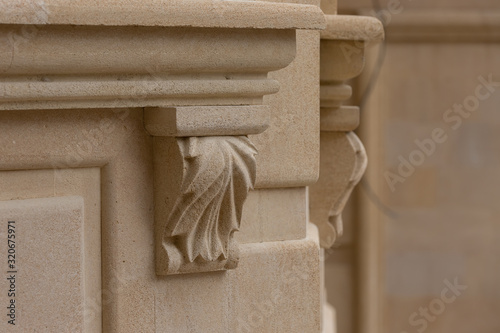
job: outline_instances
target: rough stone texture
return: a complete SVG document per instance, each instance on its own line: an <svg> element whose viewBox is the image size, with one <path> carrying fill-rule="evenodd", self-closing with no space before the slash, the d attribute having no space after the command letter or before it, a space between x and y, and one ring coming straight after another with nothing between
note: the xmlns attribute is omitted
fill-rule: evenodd
<svg viewBox="0 0 500 333"><path fill-rule="evenodd" d="M252 139L259 150L256 187L293 187L309 185L317 179L319 146L317 140L318 102L318 33L311 31L294 31L290 29L208 29L184 28L181 33L190 35L183 39L175 38L180 28L140 27L111 27L75 26L69 30L61 26L46 25L36 27L35 33L27 38L20 38L15 48L10 46L0 49L5 60L0 66L7 73L14 75L27 75L24 79L0 82L0 109L25 109L121 107L194 105L226 105L261 104L263 95L276 93L278 89L277 78L281 85L279 94L264 99L271 109L271 127L264 134ZM7 35L23 36L22 31L8 25L1 27L2 40L8 41ZM285 69L270 74L268 79L261 73L284 67L294 59L293 63ZM56 62L52 56L55 46L59 55ZM321 28L304 23L304 28ZM303 9L315 6L294 5ZM247 40L242 48L241 40Z"/></svg>
<svg viewBox="0 0 500 333"><path fill-rule="evenodd" d="M294 61L284 69L270 73L269 77L280 82L280 91L276 94L264 97L265 103L271 107L271 125L265 132L257 136L251 137L259 152L257 159L258 166L257 171L256 188L274 188L307 186L317 181L319 170L319 129L317 125L319 118L319 88L317 83L319 79L319 32L313 31L297 30L296 35L296 55ZM266 0L267 2L292 3L319 6L320 0ZM266 144L267 142L276 142L278 146Z"/></svg>
<svg viewBox="0 0 500 333"><path fill-rule="evenodd" d="M298 188L260 189L250 192L244 206L240 232L235 236L238 241L242 243L249 243L267 241L292 240L298 240L306 237L306 225L303 221L308 221L307 192L303 186ZM274 204L279 201L280 205Z"/></svg>
<svg viewBox="0 0 500 333"><path fill-rule="evenodd" d="M21 109L107 108L195 105L261 105L263 95L276 93L279 88L278 82L267 78L267 72L284 68L295 58L295 31L290 29L213 29L187 28L182 30L183 38L178 38L180 28L132 27L106 27L78 26L67 29L61 26L48 26L36 27L32 35L24 37L22 28L4 24L0 29L0 40L5 47L0 48L0 67L3 73L16 76L14 81L10 75L0 79L0 110ZM242 48L240 40L248 40ZM58 52L57 60L52 56L54 52ZM221 59L221 49L226 56ZM169 45L168 49L161 45Z"/></svg>
<svg viewBox="0 0 500 333"><path fill-rule="evenodd" d="M23 29L15 25L0 25L0 40L2 44L0 66L4 75L19 75L36 76L30 82L50 88L53 83L62 81L67 84L86 83L90 86L79 94L100 93L89 90L92 84L96 85L118 80L123 84L143 79L150 84L158 84L163 81L180 80L184 85L191 84L196 88L196 82L200 79L214 80L223 79L226 84L236 84L240 82L227 81L233 79L263 79L268 71L284 68L295 58L295 31L291 29L217 29L161 27L111 27L77 26L71 27L55 25L36 26L31 34L26 36ZM127 96L132 93L138 94L144 87L138 87L138 92L118 90L113 96ZM1 97L13 99L21 92L2 92ZM78 80L57 75L85 76L88 80ZM169 92L174 96L190 88L180 85L179 91ZM13 80L3 77L1 81L11 83L26 80ZM54 51L58 53L59 58L53 58ZM49 89L44 99L50 98ZM178 38L180 33L186 38ZM243 39L246 43L241 45ZM142 52L137 54L139 48ZM253 88L247 85L247 89Z"/></svg>
<svg viewBox="0 0 500 333"><path fill-rule="evenodd" d="M318 61L319 53L319 33L314 31L297 31L297 52L294 61L286 68L272 73L268 76L281 82L280 90L277 94L263 98L265 102L271 109L271 117L270 126L264 133L251 137L259 152L257 156L257 171L256 188L283 187L294 187L310 185L317 180L319 169L319 143L317 139L319 135L318 123L319 119L319 65Z"/></svg>

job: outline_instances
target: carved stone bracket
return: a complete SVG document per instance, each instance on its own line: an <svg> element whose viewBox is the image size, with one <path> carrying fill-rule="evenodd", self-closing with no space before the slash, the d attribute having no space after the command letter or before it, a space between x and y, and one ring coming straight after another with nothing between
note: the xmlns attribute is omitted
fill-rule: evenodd
<svg viewBox="0 0 500 333"><path fill-rule="evenodd" d="M320 243L323 248L329 248L343 232L341 213L353 189L362 177L367 165L367 158L363 145L357 136L352 132L359 125L359 107L345 106L341 104L352 96L352 88L344 82L359 75L364 67L364 51L367 41L378 41L383 39L383 25L375 18L334 15L326 15L327 27L321 34L321 96L320 173L318 182L310 187L310 220L318 226L320 234Z"/></svg>
<svg viewBox="0 0 500 333"><path fill-rule="evenodd" d="M182 181L178 196L163 228L161 243L168 257L167 266L167 273L175 273L181 270L185 271L198 270L203 267L208 270L236 268L239 259L238 248L232 234L239 229L243 205L249 190L253 188L256 173L255 156L257 151L246 136L228 136L226 137L192 137L176 139L182 161ZM160 169L157 173L163 173Z"/></svg>
<svg viewBox="0 0 500 333"><path fill-rule="evenodd" d="M242 135L226 136L201 136L213 132L213 128L198 133L200 136L190 136L155 137L155 191L156 205L155 210L157 245L157 274L170 274L228 269L236 267L239 259L237 243L233 238L233 233L239 229L243 204L255 181L256 169L255 156L258 152L248 138ZM146 109L146 128L153 126L149 122L156 118L148 114L168 113L172 110ZM238 107L216 107L223 113L231 109L238 114ZM266 129L266 124L257 124L256 128ZM189 112L195 117L197 113Z"/></svg>
<svg viewBox="0 0 500 333"><path fill-rule="evenodd" d="M247 136L261 133L269 127L270 115L268 106L262 104L262 95L276 92L276 87L268 84L277 82L261 76L253 79L255 85L264 87L254 100L258 104L242 105L206 105L151 107L145 108L144 115L145 128L154 138L155 216L156 272L160 275L201 272L223 270L236 268L239 260L239 247L232 235L240 226L243 205L248 193L254 186L256 175L256 149ZM234 80L219 96L224 96L233 101L247 91L248 87L241 84L242 80ZM291 35L287 34L289 42L294 43ZM204 90L198 90L198 94L204 96ZM192 80L194 86L200 81ZM196 101L195 97L188 100Z"/></svg>
<svg viewBox="0 0 500 333"><path fill-rule="evenodd" d="M257 105L253 106L202 106L167 108L146 108L145 113L145 128L154 135L155 200L156 268L159 275L231 269L236 268L239 260L238 246L233 236L240 226L243 205L249 191L253 189L256 173L256 149L245 134L260 133L268 127L269 117L266 106Z"/></svg>

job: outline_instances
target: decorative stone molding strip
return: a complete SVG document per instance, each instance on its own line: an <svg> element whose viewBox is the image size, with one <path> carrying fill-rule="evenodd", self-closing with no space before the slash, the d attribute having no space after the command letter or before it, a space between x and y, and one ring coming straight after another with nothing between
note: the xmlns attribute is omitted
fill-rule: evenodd
<svg viewBox="0 0 500 333"><path fill-rule="evenodd" d="M269 111L263 100L264 96L279 91L279 82L268 78L268 73L288 66L296 56L296 29L318 30L325 27L325 17L317 6L253 1L189 0L107 0L97 1L75 0L46 0L34 2L30 0L20 5L15 2L0 2L0 41L8 42L0 51L0 110L144 107L144 127L154 138L155 249L157 275L214 271L236 268L240 252L233 235L240 225L242 208L249 190L253 188L256 174L255 156L257 151L246 135L263 133L269 125Z"/></svg>
<svg viewBox="0 0 500 333"><path fill-rule="evenodd" d="M357 136L352 132L359 125L359 107L343 106L342 103L351 97L352 89L343 82L355 77L361 73L364 65L364 50L367 42L382 40L384 36L383 27L380 21L369 17L326 15L327 29L321 32L321 88L320 92L321 106L320 122L321 126L320 143L320 173L318 182L310 187L310 220L318 226L320 237L320 243L323 248L329 248L343 232L341 213L353 189L361 178L366 168L367 158L363 145Z"/></svg>
<svg viewBox="0 0 500 333"><path fill-rule="evenodd" d="M57 79L72 82L80 78L89 81L101 80L105 82L113 79L121 81L144 80L157 81L186 79L185 75L192 74L200 75L200 79L208 80L216 78L215 73L224 73L228 79L251 79L260 78L268 72L285 66L295 58L295 47L288 42L295 39L295 31L291 29L252 29L204 28L194 27L186 28L164 27L117 27L38 25L23 29L17 25L0 25L0 56L0 69L2 76L40 76L50 79L42 82L49 83Z"/></svg>
<svg viewBox="0 0 500 333"><path fill-rule="evenodd" d="M72 82L59 81L43 82L0 82L0 110L33 109L101 108L140 107L153 105L164 106L191 105L214 105L251 104L262 103L262 96L279 92L279 82L269 79L237 80L217 79L207 80L193 79L156 81L152 80L142 80L122 82L114 80L85 82L80 80Z"/></svg>

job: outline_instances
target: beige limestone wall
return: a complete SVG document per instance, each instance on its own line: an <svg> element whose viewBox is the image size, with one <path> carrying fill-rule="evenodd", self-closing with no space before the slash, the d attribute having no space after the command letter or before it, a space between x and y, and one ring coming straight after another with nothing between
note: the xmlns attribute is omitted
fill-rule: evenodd
<svg viewBox="0 0 500 333"><path fill-rule="evenodd" d="M0 110L0 216L21 221L19 251L31 260L20 260L19 286L25 288L19 300L19 328L25 332L44 325L49 331L72 332L320 332L322 328L322 281L318 230L308 222L307 186L317 180L319 151L319 31L294 31L295 27L318 29L324 25L322 12L315 6L283 6L271 3L200 1L192 6L185 1L173 1L168 5L155 1L115 1L76 6L81 3L47 0L42 5L48 25L35 26L35 35L4 51L6 61L0 64L6 74L0 78L1 101ZM240 124L213 121L210 117L222 117L220 110L270 112L270 117L256 117L240 135L258 133L270 126L264 134L250 136L258 150L256 184L243 209L242 227L236 238L239 242L239 267L232 270L160 277L155 270L155 226L161 218L157 189L162 190L159 178L180 182L186 171L165 169L152 145L165 127L177 128L179 118L151 129L148 116L168 113L162 106L189 105L178 112L209 113L201 122L213 131L195 135L237 135L231 131ZM39 23L24 6L7 7L0 15L2 41L18 31L8 24ZM65 298L51 314L44 316L55 296ZM241 194L236 193L228 205L245 201ZM221 169L237 174L225 159ZM208 163L207 169L215 174L221 166ZM158 65L163 75L156 76L149 65ZM59 295L50 290L51 283L60 284ZM269 69L285 68L268 76ZM188 106L209 104L217 108ZM32 294L36 296L33 303L27 303Z"/></svg>
<svg viewBox="0 0 500 333"><path fill-rule="evenodd" d="M500 160L496 152L496 129L499 123L497 112L500 101L500 93L492 92L470 116L463 117L457 113L452 116L449 110L454 104L470 103L481 81L478 77L486 78L491 74L496 82L500 71L497 55L500 49L498 44L422 44L414 45L397 44L388 46L386 63L394 65L384 67L374 96L380 96L377 103L371 104L368 112L377 112L385 121L375 130L381 134L379 143L383 149L379 159L375 159L379 169L378 177L385 179L388 171L398 174L401 158L416 158L418 147L414 140L427 140L429 155L403 183L394 184L393 191L386 181L380 181L376 191L380 198L392 211L391 215L381 214L380 220L382 247L380 262L383 266L383 284L384 326L386 331L403 330L410 331L428 326L426 332L494 332L500 330L500 323L493 309L498 308L500 300L497 282L500 278L500 270L494 261L499 250L497 236L499 232L497 203ZM446 281L456 280L467 287L466 291L443 309L439 308L442 292L446 287ZM434 307L428 320L411 314L430 304ZM428 141L436 129L443 129L442 141ZM487 95L488 87L482 87L480 92Z"/></svg>
<svg viewBox="0 0 500 333"><path fill-rule="evenodd" d="M366 183L361 185L356 202L354 219L345 219L345 226L355 222L355 251L351 253L349 245L342 244L336 255L327 260L327 284L330 298L338 312L346 313L346 319L339 315L338 322L349 332L498 332L500 328L497 313L498 304L500 269L495 259L500 250L498 246L498 174L497 134L500 93L497 87L476 88L492 73L492 81L500 81L498 29L481 21L481 15L496 15L499 10L497 1L402 1L405 10L387 26L386 58L376 85L369 100L362 110L360 134L369 155ZM421 157L416 141L427 142L429 150L422 162L403 182L397 182L393 192L386 179L387 171L399 175L400 158L408 159ZM434 31L435 35L426 34L424 29L436 11L457 18L452 14L459 9L462 20L443 20L443 29ZM337 303L331 295L344 290L336 283L330 281L354 280L356 293ZM484 95L476 111L452 115L453 104L470 103L472 109L478 89ZM364 91L379 54L378 49L373 49L368 60L369 65L355 92ZM371 1L350 1L340 4L339 12L345 13L373 7ZM460 22L470 27L452 38L443 33L448 25L461 29ZM441 127L444 133L435 135L435 150L429 142ZM467 290L449 288L456 281ZM421 22L411 16L418 8Z"/></svg>
<svg viewBox="0 0 500 333"><path fill-rule="evenodd" d="M319 60L319 31L297 31L297 41L296 58L289 66L282 70L271 73L270 77L283 82L277 94L265 97L265 103L271 106L271 124L270 129L253 139L261 154L257 158L262 171L258 173L256 187L293 187L310 185L317 180L319 169ZM271 141L274 145L268 145Z"/></svg>
<svg viewBox="0 0 500 333"><path fill-rule="evenodd" d="M278 190L258 190L251 196L244 220L249 226L240 232L241 249L239 269L223 272L158 277L154 271L152 138L144 130L142 109L98 109L94 110L20 111L0 113L0 131L2 135L2 157L0 161L2 193L2 204L11 209L16 202L12 199L39 198L44 201L54 197L77 195L87 198L84 207L91 206L90 218L96 214L102 230L102 283L95 268L89 278L95 290L72 301L80 318L103 319L103 332L271 332L318 332L320 328L320 287L319 248L316 229L310 225L308 230L279 224L292 222L299 226L305 225L305 191L301 189L283 190L282 199ZM67 229L61 221L55 221L60 228L60 238L67 241L68 250L87 245L80 229ZM255 211L249 210L253 203L272 198L276 200L284 199L282 211L261 203ZM21 260L20 264L27 274L39 271ZM90 257L86 255L79 258L72 258L74 265L83 265ZM99 330L76 325L77 329L70 332L98 332ZM7 170L19 170L34 169L20 176ZM90 243L88 251L100 248ZM99 193L102 207L98 209ZM56 167L56 170L38 171ZM290 231L278 233L285 228Z"/></svg>

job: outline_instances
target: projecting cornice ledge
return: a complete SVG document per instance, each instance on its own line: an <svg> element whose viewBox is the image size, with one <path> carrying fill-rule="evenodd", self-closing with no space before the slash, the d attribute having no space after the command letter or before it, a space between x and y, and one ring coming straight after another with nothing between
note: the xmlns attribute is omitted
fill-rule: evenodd
<svg viewBox="0 0 500 333"><path fill-rule="evenodd" d="M0 2L0 110L139 107L194 105L247 105L260 104L264 95L273 94L279 90L279 83L266 77L268 72L282 69L292 62L295 56L295 29L321 29L325 27L324 15L317 6L248 1L233 1L143 0L139 1L107 0L92 2L81 0L24 1L22 5L15 2Z"/></svg>
<svg viewBox="0 0 500 333"><path fill-rule="evenodd" d="M191 1L181 0L113 0L90 1L86 0L53 0L35 1L31 0L20 3L1 4L0 22L4 24L68 25L123 26L191 27L212 28L243 28L266 29L324 29L325 25L324 14L317 6L297 4L277 3L258 1L202 0Z"/></svg>
<svg viewBox="0 0 500 333"><path fill-rule="evenodd" d="M326 40L337 40L360 41L382 41L384 38L384 28L381 22L377 19L372 17L364 16L336 15L325 15L326 23L327 23L326 27L321 33L321 39Z"/></svg>

